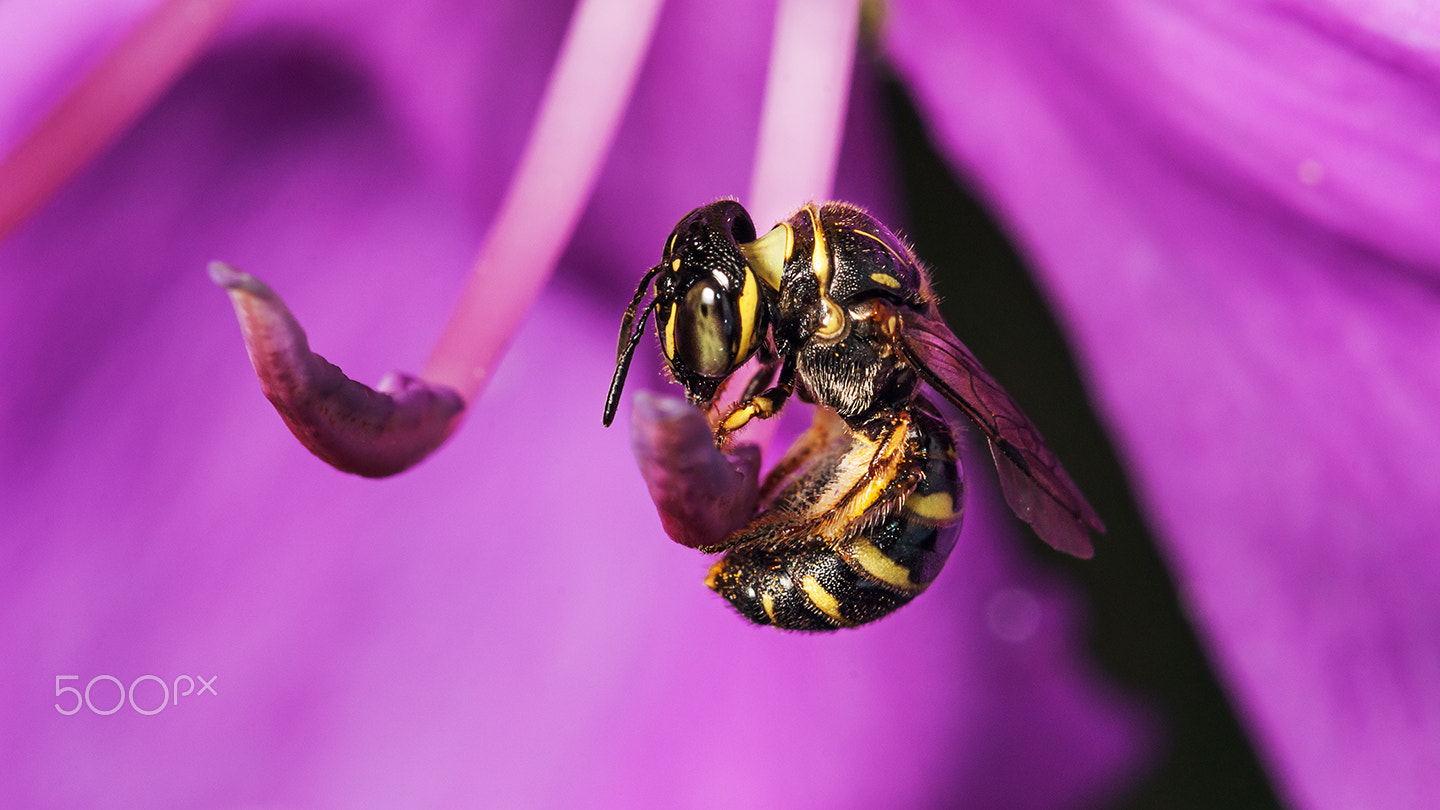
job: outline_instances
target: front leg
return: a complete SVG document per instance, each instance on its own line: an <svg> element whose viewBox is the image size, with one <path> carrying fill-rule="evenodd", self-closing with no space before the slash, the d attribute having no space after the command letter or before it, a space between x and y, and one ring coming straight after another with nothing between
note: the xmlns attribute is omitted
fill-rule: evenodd
<svg viewBox="0 0 1440 810"><path fill-rule="evenodd" d="M745 397L728 411L714 429L717 446L723 446L729 435L746 425L753 418L769 418L778 413L793 392L796 379L796 364L793 357L786 357L781 367L778 381L774 386L758 394L752 392L755 380L761 379L759 374L747 388Z"/></svg>

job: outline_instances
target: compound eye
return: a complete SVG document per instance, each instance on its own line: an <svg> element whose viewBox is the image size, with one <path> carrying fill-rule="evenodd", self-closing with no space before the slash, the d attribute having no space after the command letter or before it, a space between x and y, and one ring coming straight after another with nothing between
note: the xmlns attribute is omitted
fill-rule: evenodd
<svg viewBox="0 0 1440 810"><path fill-rule="evenodd" d="M734 371L734 348L737 326L733 303L723 290L710 279L696 282L686 294L678 318L676 333L676 359L692 372L705 377L723 377Z"/></svg>

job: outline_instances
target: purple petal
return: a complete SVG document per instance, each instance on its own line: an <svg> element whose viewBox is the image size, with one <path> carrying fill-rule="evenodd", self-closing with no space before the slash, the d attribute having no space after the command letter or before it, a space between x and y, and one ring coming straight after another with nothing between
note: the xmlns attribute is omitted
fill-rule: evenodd
<svg viewBox="0 0 1440 810"><path fill-rule="evenodd" d="M1437 160L1437 21L1398 4L1133 4L953 3L897 2L887 49L913 87L951 161L973 175L1023 246L1061 310L1197 620L1265 757L1292 802L1302 807L1427 807L1440 789L1440 590L1440 479L1432 471L1440 450L1440 325L1433 288L1440 261L1440 164Z"/></svg>
<svg viewBox="0 0 1440 810"><path fill-rule="evenodd" d="M310 350L304 332L279 297L259 280L217 261L210 264L210 278L228 292L239 320L248 353L266 395L297 439L315 455L340 470L367 477L385 477L399 473L419 462L449 437L466 406L456 391L395 372L385 377L375 390L350 379L338 368Z"/></svg>
<svg viewBox="0 0 1440 810"><path fill-rule="evenodd" d="M333 354L355 359L354 376L374 380L383 362L418 365L444 317L521 149L569 7L529 2L315 5L258 1L244 8L223 41L132 131L1 246L0 373L16 383L0 391L0 515L0 650L0 680L15 697L0 706L0 803L9 806L730 806L745 802L827 807L954 804L1038 808L1098 805L1122 790L1145 763L1144 717L1088 667L1077 640L1084 610L1063 585L1024 560L1003 504L977 486L950 569L917 603L873 627L835 639L802 639L745 626L701 583L706 560L665 540L622 432L596 426L613 366L614 332L633 285L679 214L748 180L770 7L669 3L628 118L571 249L449 449L407 475L379 482L336 474L296 447L258 397L219 298L194 270L216 254L262 268ZM56 686L112 675L128 687L143 675L216 677L217 695L184 696L157 715L58 713ZM868 119L853 120L836 185L873 204L885 194ZM110 681L98 681L91 698L108 709ZM149 708L155 681L141 681L135 699Z"/></svg>
<svg viewBox="0 0 1440 810"><path fill-rule="evenodd" d="M681 398L656 396L643 391L635 395L631 426L632 448L666 533L677 543L690 548L710 547L754 517L759 487L760 449L754 445L741 445L728 457L716 448L712 430L704 414Z"/></svg>

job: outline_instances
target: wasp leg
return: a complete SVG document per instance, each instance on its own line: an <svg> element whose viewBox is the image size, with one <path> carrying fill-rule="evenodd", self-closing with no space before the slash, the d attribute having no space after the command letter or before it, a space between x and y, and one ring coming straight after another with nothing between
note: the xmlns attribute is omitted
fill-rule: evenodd
<svg viewBox="0 0 1440 810"><path fill-rule="evenodd" d="M778 413L793 392L796 380L796 365L788 360L781 366L778 383L760 394L750 395L750 386L747 386L746 397L729 409L724 417L720 419L715 429L716 445L723 445L728 436L746 425L754 418L768 419Z"/></svg>
<svg viewBox="0 0 1440 810"><path fill-rule="evenodd" d="M770 386L780 365L779 359L773 358L762 361L760 366L748 382L739 401L744 402L752 399Z"/></svg>
<svg viewBox="0 0 1440 810"><path fill-rule="evenodd" d="M849 535L877 523L899 506L917 486L923 463L922 437L911 414L904 412L889 412L868 422L861 431L821 424L825 434L811 434L811 438L828 440L828 444L813 449L801 448L807 459L797 461L795 471L780 470L786 479L767 478L765 488L775 493L754 519L711 549L778 548L811 537L826 538L833 546Z"/></svg>
<svg viewBox="0 0 1440 810"><path fill-rule="evenodd" d="M733 376L720 382L713 397L702 404L710 421L712 432L716 430L728 415L769 388L780 365L780 361L773 357L760 357L758 366L747 382L739 398L729 399L725 395ZM728 402L729 406L723 408L726 417L720 415L723 405Z"/></svg>
<svg viewBox="0 0 1440 810"><path fill-rule="evenodd" d="M874 580L902 591L918 593L936 578L953 548L963 516L965 491L963 473L952 434L943 421L920 409L929 405L917 397L917 407L913 413L921 439L920 479L892 517L877 525L872 531L859 533L838 545L837 550L855 570Z"/></svg>

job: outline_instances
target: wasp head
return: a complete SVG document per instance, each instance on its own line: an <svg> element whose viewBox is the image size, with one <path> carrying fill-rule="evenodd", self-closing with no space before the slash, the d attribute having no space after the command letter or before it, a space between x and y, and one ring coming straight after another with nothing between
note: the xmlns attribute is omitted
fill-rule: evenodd
<svg viewBox="0 0 1440 810"><path fill-rule="evenodd" d="M654 311L661 347L672 376L684 387L688 399L696 405L709 406L721 384L753 355L764 341L768 324L768 304L760 283L740 247L756 240L754 224L740 203L723 199L690 212L676 225L666 244L662 262L645 275L624 318L617 353L617 366L606 407L605 424L611 423L625 375L649 314ZM641 311L638 325L634 317L653 279L655 295L651 303Z"/></svg>

